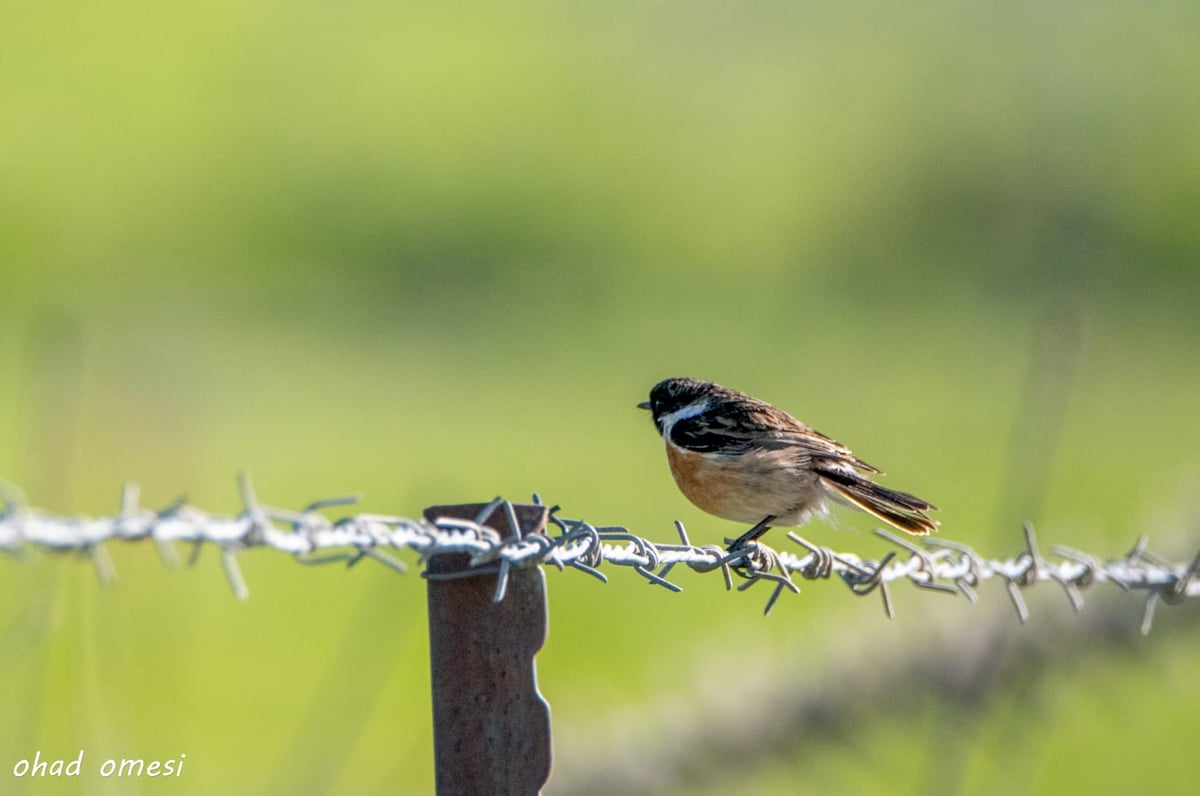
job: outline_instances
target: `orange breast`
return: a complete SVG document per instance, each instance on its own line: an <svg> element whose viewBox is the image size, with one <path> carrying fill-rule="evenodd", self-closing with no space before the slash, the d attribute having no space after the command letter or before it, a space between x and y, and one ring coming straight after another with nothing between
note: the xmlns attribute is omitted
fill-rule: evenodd
<svg viewBox="0 0 1200 796"><path fill-rule="evenodd" d="M666 449L671 472L680 490L695 505L704 511L724 519L755 524L767 515L776 516L778 525L796 525L802 523L822 502L814 478L768 452L723 456L693 452L666 442Z"/></svg>
<svg viewBox="0 0 1200 796"><path fill-rule="evenodd" d="M706 512L725 519L740 520L743 512L739 510L746 497L746 479L739 474L736 466L723 466L704 454L689 451L668 443L666 447L671 472L682 493L695 505Z"/></svg>

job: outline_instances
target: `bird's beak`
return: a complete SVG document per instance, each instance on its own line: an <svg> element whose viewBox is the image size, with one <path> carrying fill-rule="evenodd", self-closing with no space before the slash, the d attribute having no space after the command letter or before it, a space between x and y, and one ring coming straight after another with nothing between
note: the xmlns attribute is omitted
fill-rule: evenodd
<svg viewBox="0 0 1200 796"><path fill-rule="evenodd" d="M644 401L637 404L637 408L645 410L651 410L651 405L649 401Z"/></svg>

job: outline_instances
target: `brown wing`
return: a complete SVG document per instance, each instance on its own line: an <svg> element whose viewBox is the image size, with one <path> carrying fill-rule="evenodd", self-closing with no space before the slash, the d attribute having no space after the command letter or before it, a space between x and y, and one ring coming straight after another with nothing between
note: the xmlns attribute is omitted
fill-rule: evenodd
<svg viewBox="0 0 1200 796"><path fill-rule="evenodd" d="M880 473L879 469L856 457L847 447L807 426L789 414L757 399L738 394L738 397L718 401L705 413L679 421L671 430L671 441L681 447L701 452L742 453L752 450L772 450L793 449L798 460L813 463L824 461L834 466L847 466L867 472Z"/></svg>

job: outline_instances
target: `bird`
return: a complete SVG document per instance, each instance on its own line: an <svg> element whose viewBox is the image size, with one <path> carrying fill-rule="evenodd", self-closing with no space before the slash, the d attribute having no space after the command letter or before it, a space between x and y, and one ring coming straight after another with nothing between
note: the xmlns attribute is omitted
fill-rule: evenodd
<svg viewBox="0 0 1200 796"><path fill-rule="evenodd" d="M849 448L803 423L790 414L750 395L701 379L683 377L663 379L650 390L649 399L636 405L651 412L654 424L664 441L671 473L684 496L697 507L719 518L754 525L730 545L730 551L755 541L771 528L800 526L814 516L827 514L827 499L859 509L900 530L920 537L934 532L939 524L926 514L937 507L916 496L882 486L870 478L883 472L852 453Z"/></svg>

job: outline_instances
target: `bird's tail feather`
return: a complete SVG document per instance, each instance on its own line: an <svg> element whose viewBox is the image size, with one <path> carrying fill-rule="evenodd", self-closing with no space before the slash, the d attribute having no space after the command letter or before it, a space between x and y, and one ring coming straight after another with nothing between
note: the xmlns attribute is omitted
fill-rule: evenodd
<svg viewBox="0 0 1200 796"><path fill-rule="evenodd" d="M913 495L884 487L850 470L839 468L819 468L818 473L821 481L834 497L864 511L897 528L913 535L927 535L936 530L938 523L924 513L937 507Z"/></svg>

